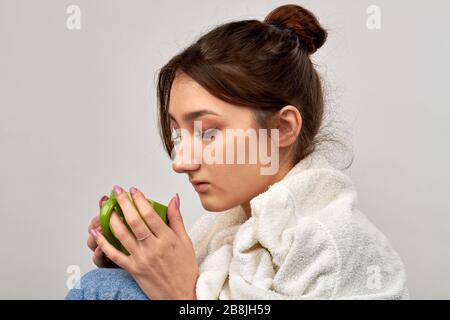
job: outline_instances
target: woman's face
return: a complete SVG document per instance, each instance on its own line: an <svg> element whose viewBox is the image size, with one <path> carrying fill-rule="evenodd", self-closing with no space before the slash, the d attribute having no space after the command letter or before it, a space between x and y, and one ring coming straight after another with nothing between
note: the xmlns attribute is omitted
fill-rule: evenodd
<svg viewBox="0 0 450 320"><path fill-rule="evenodd" d="M172 154L173 170L179 173L186 173L191 182L207 182L197 188L202 205L207 211L223 211L241 204L249 217L250 215L249 200L267 189L272 184L285 174L274 162L279 160L271 150L278 152L273 146L270 139L262 139L258 132L259 127L251 109L226 103L210 94L190 77L184 74L179 74L175 79L172 86L170 95L169 112L171 119L172 137L175 147ZM250 148L250 136L245 137L245 133L252 132L256 134L256 151ZM261 168L270 167L277 169L271 174L262 174ZM240 132L245 139L244 146L237 143ZM261 151L259 143L265 144L267 151ZM238 161L238 154L241 154L241 162ZM272 164L268 164L268 158L272 159ZM250 153L257 158L250 159Z"/></svg>

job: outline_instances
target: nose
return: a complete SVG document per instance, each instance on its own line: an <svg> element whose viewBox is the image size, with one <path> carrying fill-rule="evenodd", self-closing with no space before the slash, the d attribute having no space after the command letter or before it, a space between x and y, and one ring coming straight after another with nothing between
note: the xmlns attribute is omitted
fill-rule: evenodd
<svg viewBox="0 0 450 320"><path fill-rule="evenodd" d="M175 172L180 173L185 173L199 170L201 163L200 159L199 152L194 149L192 143L185 143L181 142L185 139L181 139L183 140L176 146L174 146L174 150L171 152L174 154L172 164L172 168ZM191 139L187 139L188 141Z"/></svg>

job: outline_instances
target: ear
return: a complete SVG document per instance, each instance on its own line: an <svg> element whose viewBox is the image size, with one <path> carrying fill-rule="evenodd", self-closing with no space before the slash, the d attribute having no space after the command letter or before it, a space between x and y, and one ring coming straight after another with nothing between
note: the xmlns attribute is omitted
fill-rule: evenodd
<svg viewBox="0 0 450 320"><path fill-rule="evenodd" d="M301 115L299 111L296 107L291 105L287 105L281 109L278 113L277 129L279 129L279 147L288 147L295 143L300 133L302 125L302 119Z"/></svg>

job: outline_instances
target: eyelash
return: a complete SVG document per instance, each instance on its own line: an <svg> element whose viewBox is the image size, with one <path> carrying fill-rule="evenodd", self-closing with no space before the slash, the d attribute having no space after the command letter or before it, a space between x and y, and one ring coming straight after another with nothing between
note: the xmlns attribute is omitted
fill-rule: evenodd
<svg viewBox="0 0 450 320"><path fill-rule="evenodd" d="M215 128L211 128L199 133L195 136L198 136L202 138L203 139L205 139L205 135L211 135L211 131L213 132L212 137L210 137L206 138L206 141L210 141L214 139L215 135L215 133L220 129ZM172 129L172 135L171 140L177 143L177 139L181 138L181 137L178 133L179 131L179 129ZM174 138L174 133L178 134L176 135Z"/></svg>
<svg viewBox="0 0 450 320"><path fill-rule="evenodd" d="M209 138L206 138L207 141L209 141L213 140L218 130L217 128L211 128L199 133L201 134L198 135L203 139L205 139L205 137L205 136L209 136ZM211 133L212 131L212 135Z"/></svg>

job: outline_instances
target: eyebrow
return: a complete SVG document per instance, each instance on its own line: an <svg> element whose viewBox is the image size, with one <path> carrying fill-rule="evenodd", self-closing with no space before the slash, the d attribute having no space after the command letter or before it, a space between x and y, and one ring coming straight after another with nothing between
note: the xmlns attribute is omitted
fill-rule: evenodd
<svg viewBox="0 0 450 320"><path fill-rule="evenodd" d="M210 110L202 109L203 110L199 110L187 113L182 116L183 119L187 122L191 121L202 116L210 114L213 115L220 116L220 115ZM169 116L172 120L176 121L174 117L169 112Z"/></svg>

